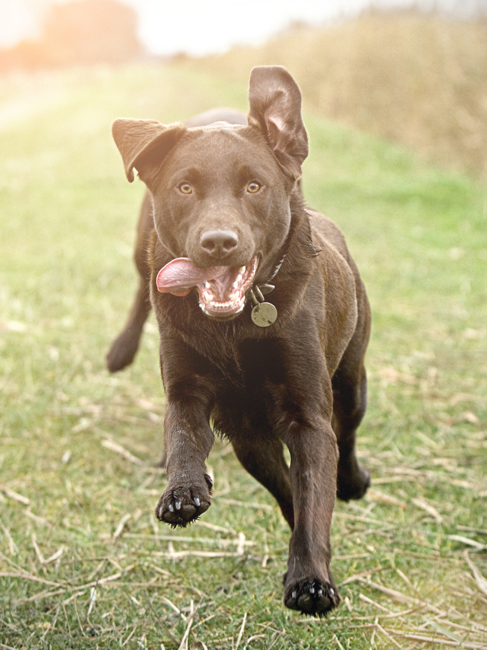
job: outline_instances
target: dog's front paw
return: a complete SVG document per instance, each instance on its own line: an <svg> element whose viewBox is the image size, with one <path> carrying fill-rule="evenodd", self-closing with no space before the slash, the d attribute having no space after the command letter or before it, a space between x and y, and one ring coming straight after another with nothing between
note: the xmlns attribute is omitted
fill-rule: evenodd
<svg viewBox="0 0 487 650"><path fill-rule="evenodd" d="M284 601L285 606L291 609L297 610L309 615L318 616L324 616L339 604L340 597L335 586L329 583L324 583L318 580L310 579L304 579L288 587L285 594Z"/></svg>
<svg viewBox="0 0 487 650"><path fill-rule="evenodd" d="M181 486L173 488L168 488L162 496L156 508L156 517L161 521L171 525L184 527L189 523L195 520L209 508L211 504L210 494L212 485L212 482L209 476L205 475L205 485L197 486Z"/></svg>

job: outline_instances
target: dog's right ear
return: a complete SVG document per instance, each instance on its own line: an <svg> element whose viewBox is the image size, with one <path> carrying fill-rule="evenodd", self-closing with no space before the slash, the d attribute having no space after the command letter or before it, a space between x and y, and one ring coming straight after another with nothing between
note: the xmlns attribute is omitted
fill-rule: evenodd
<svg viewBox="0 0 487 650"><path fill-rule="evenodd" d="M140 177L146 184L150 184L152 173L155 166L162 162L167 153L171 150L186 130L185 125L177 123L166 126L155 120L131 119L121 118L114 121L112 128L112 134L123 161L126 175L129 182L134 180L134 168L136 169Z"/></svg>
<svg viewBox="0 0 487 650"><path fill-rule="evenodd" d="M257 66L252 69L249 86L249 125L257 127L264 134L269 145L281 166L293 179L298 179L301 175L301 166L308 154L308 138L301 114L301 94L298 86L288 71L283 66Z"/></svg>

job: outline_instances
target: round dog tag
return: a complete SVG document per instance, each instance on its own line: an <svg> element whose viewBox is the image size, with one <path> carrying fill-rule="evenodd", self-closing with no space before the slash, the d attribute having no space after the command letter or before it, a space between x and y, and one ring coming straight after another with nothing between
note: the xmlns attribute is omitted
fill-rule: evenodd
<svg viewBox="0 0 487 650"><path fill-rule="evenodd" d="M267 327L271 325L276 321L278 314L276 307L271 303L267 302L263 302L254 306L251 313L251 317L254 324L260 327Z"/></svg>

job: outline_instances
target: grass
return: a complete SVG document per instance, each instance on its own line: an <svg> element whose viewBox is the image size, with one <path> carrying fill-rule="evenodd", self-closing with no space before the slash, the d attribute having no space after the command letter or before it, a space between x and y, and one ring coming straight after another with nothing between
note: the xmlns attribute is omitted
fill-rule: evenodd
<svg viewBox="0 0 487 650"><path fill-rule="evenodd" d="M261 649L478 648L487 648L487 399L486 189L471 180L430 167L405 150L307 113L312 152L305 166L304 187L310 204L323 210L343 228L364 277L372 303L374 322L368 361L370 384L369 410L361 430L360 457L374 477L371 491L361 503L337 504L333 526L333 572L345 602L327 620L314 621L284 609L280 579L285 569L289 533L271 497L241 469L229 447L217 442L209 461L216 487L213 505L200 522L181 532L156 523L152 512L164 487L164 474L153 466L162 451L163 394L158 369L158 338L153 319L146 327L142 348L132 368L111 377L104 368L104 355L125 316L136 283L130 253L143 184L128 185L109 131L110 122L118 116L153 117L169 122L221 103L246 108L246 87L178 67L149 65L112 69L76 70L1 82L0 199L3 229L0 244L0 401L0 648L62 650L69 648Z"/></svg>

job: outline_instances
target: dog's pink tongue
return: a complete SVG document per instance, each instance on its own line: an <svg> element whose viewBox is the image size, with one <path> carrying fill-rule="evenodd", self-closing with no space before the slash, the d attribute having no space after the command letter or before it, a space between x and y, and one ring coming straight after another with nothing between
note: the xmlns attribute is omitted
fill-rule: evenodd
<svg viewBox="0 0 487 650"><path fill-rule="evenodd" d="M166 293L170 293L177 296L185 296L190 292L192 288L215 277L215 271L219 268L217 267L202 269L195 266L189 258L176 258L164 266L157 275L156 282L159 292Z"/></svg>

